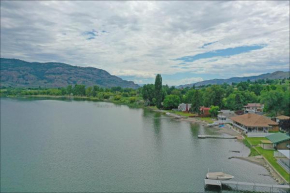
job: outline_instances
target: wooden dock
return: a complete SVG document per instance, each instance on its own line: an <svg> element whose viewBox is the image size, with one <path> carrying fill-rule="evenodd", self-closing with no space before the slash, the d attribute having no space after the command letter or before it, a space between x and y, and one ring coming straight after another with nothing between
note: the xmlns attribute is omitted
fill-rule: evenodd
<svg viewBox="0 0 290 193"><path fill-rule="evenodd" d="M230 185L234 186L237 190L240 189L241 186L245 186L252 187L253 189L253 191L255 191L257 187L269 188L270 192L274 192L274 189L279 189L290 190L290 185L273 185L267 184L255 183L243 182L231 181L227 181L215 180L205 179L205 186L220 186L218 187L222 188L222 185Z"/></svg>
<svg viewBox="0 0 290 193"><path fill-rule="evenodd" d="M237 136L228 136L214 135L198 135L198 138L203 138L201 139L209 138L224 139L237 139Z"/></svg>

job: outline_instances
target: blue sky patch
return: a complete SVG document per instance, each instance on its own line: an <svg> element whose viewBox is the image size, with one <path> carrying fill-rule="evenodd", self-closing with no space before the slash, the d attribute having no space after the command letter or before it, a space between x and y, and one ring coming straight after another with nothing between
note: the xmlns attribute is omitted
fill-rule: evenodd
<svg viewBox="0 0 290 193"><path fill-rule="evenodd" d="M200 48L205 48L205 47L213 44L218 42L219 41L216 41L212 42L206 43Z"/></svg>
<svg viewBox="0 0 290 193"><path fill-rule="evenodd" d="M87 40L95 39L96 36L98 36L98 32L96 30L92 29L91 31L86 31L82 34L87 37Z"/></svg>
<svg viewBox="0 0 290 193"><path fill-rule="evenodd" d="M255 50L261 49L265 47L265 45L255 45L251 46L243 46L232 48L230 48L218 50L203 53L191 56L186 56L179 58L173 60L179 60L185 62L192 62L201 59L211 58L216 57L229 57L233 55L238 55L238 54L250 52L250 51Z"/></svg>

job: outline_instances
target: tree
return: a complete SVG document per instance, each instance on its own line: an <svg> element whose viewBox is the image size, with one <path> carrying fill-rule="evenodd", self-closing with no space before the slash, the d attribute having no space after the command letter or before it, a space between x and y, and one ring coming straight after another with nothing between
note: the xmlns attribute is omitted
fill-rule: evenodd
<svg viewBox="0 0 290 193"><path fill-rule="evenodd" d="M211 116L214 117L216 117L218 115L219 107L217 106L212 106L214 105L211 106L209 111Z"/></svg>
<svg viewBox="0 0 290 193"><path fill-rule="evenodd" d="M155 103L153 100L155 97L155 88L153 84L146 84L148 85L144 85L142 89L142 96L143 98L149 106L152 105L156 104Z"/></svg>
<svg viewBox="0 0 290 193"><path fill-rule="evenodd" d="M286 102L284 97L285 97L284 93L279 90L272 90L268 92L264 91L262 91L261 100L262 103L264 103L265 107L264 107L266 111L270 112L271 114L277 116L278 113L284 111L284 108L283 110L285 104L284 103Z"/></svg>
<svg viewBox="0 0 290 193"><path fill-rule="evenodd" d="M162 106L161 104L162 102L162 78L160 74L157 74L155 81L155 91L156 105L159 110Z"/></svg>
<svg viewBox="0 0 290 193"><path fill-rule="evenodd" d="M237 87L239 91L244 91L248 89L249 87L249 82L241 82L237 84Z"/></svg>
<svg viewBox="0 0 290 193"><path fill-rule="evenodd" d="M235 110L241 110L243 106L243 103L242 98L240 93L238 93L240 92L236 93L235 98Z"/></svg>
<svg viewBox="0 0 290 193"><path fill-rule="evenodd" d="M207 88L206 89L204 95L204 101L206 106L214 105L217 106L222 106L222 102L224 94L224 89L222 89L220 85L214 85Z"/></svg>
<svg viewBox="0 0 290 193"><path fill-rule="evenodd" d="M170 109L177 108L180 102L180 98L176 95L167 95L164 100L163 103L164 108L166 109Z"/></svg>
<svg viewBox="0 0 290 193"><path fill-rule="evenodd" d="M69 95L73 93L72 85L68 85L66 89L67 90L67 94L69 94Z"/></svg>
<svg viewBox="0 0 290 193"><path fill-rule="evenodd" d="M200 92L199 90L195 90L193 96L192 102L191 111L199 114L201 103L201 97Z"/></svg>

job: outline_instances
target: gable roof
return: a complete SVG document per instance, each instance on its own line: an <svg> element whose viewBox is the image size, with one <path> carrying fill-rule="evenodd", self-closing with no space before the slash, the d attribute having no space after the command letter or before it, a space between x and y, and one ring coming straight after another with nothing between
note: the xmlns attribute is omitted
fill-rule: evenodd
<svg viewBox="0 0 290 193"><path fill-rule="evenodd" d="M281 115L279 116L275 117L281 120L285 120L290 119L290 117L288 116Z"/></svg>
<svg viewBox="0 0 290 193"><path fill-rule="evenodd" d="M263 105L259 103L249 103L245 106L243 107L261 107Z"/></svg>
<svg viewBox="0 0 290 193"><path fill-rule="evenodd" d="M260 115L256 114L249 113L247 114L241 115L239 116L231 117L232 120L237 122L248 127L268 127L273 125L277 125L279 124L271 120L270 119Z"/></svg>
<svg viewBox="0 0 290 193"><path fill-rule="evenodd" d="M273 134L265 137L268 139L273 143L275 144L278 143L288 140L290 140L290 136L287 135L283 133L277 133Z"/></svg>

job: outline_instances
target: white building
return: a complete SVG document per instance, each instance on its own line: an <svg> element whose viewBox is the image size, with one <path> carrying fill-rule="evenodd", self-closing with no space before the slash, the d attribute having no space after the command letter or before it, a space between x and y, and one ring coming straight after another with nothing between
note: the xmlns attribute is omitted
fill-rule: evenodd
<svg viewBox="0 0 290 193"><path fill-rule="evenodd" d="M190 110L191 106L191 104L189 104L181 103L178 107L178 111L187 112Z"/></svg>

